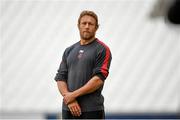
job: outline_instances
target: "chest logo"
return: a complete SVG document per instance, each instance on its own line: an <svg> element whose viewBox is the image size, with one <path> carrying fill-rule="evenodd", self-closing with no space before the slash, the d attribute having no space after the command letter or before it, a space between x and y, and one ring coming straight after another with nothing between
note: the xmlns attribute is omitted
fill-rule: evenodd
<svg viewBox="0 0 180 120"><path fill-rule="evenodd" d="M84 54L84 50L79 50L78 57L79 59L82 58L83 54Z"/></svg>

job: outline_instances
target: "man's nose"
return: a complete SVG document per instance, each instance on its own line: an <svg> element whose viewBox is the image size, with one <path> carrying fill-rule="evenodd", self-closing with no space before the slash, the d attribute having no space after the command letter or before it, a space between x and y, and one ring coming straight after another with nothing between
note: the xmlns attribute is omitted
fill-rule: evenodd
<svg viewBox="0 0 180 120"><path fill-rule="evenodd" d="M85 26L85 28L89 28L89 24L87 23Z"/></svg>

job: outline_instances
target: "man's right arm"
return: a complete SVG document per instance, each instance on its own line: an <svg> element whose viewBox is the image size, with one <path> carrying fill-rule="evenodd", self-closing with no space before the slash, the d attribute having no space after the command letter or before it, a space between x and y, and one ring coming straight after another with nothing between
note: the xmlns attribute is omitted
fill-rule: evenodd
<svg viewBox="0 0 180 120"><path fill-rule="evenodd" d="M70 109L72 115L75 116L80 116L81 114L81 109L77 101L75 99L74 101L68 104L68 108ZM64 95L69 92L68 90L67 83L64 81L57 81L57 84L59 91L64 98Z"/></svg>
<svg viewBox="0 0 180 120"><path fill-rule="evenodd" d="M69 92L67 87L67 83L64 81L57 81L57 84L59 91L63 97L64 96L66 92L67 94Z"/></svg>
<svg viewBox="0 0 180 120"><path fill-rule="evenodd" d="M66 49L63 55L62 60L59 67L58 72L55 77L55 79L57 83L58 89L60 93L64 98L65 94L69 92L66 80L67 80L68 70L66 58L68 53L68 51L67 53L68 49ZM77 101L78 100L75 100L73 101L67 105L73 116L80 116L81 112L81 109Z"/></svg>

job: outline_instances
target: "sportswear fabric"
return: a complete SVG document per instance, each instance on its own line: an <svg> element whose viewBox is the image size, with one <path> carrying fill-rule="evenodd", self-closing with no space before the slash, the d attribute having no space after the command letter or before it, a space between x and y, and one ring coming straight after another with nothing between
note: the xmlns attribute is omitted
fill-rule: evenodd
<svg viewBox="0 0 180 120"><path fill-rule="evenodd" d="M81 46L80 41L67 48L64 52L60 66L56 75L55 78L56 81L64 81L67 83L68 89L71 92L76 90L85 85L92 77L96 75L97 76L102 80L104 81L107 77L109 73L109 69L112 57L111 54L109 47L102 42L96 38L95 40L90 43L86 45L82 45ZM92 111L103 110L104 108L104 98L101 93L103 86L101 86L101 87L92 93L81 96L77 98L77 100L81 108L82 112ZM63 101L63 110L69 110L66 104Z"/></svg>

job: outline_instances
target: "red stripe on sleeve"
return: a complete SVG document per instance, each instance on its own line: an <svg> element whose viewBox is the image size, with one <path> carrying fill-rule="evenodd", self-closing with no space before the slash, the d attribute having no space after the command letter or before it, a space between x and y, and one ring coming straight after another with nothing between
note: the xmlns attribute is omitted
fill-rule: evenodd
<svg viewBox="0 0 180 120"><path fill-rule="evenodd" d="M101 70L101 71L106 78L108 75L108 65L110 57L110 50L108 46L101 41L97 39L98 42L105 47L106 51L105 56L105 58L102 65Z"/></svg>

